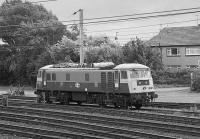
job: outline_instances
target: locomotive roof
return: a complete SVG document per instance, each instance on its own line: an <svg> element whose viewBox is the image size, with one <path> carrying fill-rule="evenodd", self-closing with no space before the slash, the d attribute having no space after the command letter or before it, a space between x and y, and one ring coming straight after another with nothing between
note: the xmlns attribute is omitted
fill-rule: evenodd
<svg viewBox="0 0 200 139"><path fill-rule="evenodd" d="M146 66L141 64L135 63L127 63L118 65L114 68L113 69L114 70L119 70L123 69L121 70L130 69L145 69L150 68ZM96 68L79 68L81 67L77 68L70 67L68 68L57 68L56 66L56 68L52 65L48 65L41 68L42 69L55 70L59 70L57 69L62 70L106 70L106 69ZM107 69L108 70L113 70L111 69Z"/></svg>
<svg viewBox="0 0 200 139"><path fill-rule="evenodd" d="M114 69L119 69L117 70L124 69L141 69L142 67L142 69L146 68L144 69L150 68L146 66L141 64L135 63L124 63L126 64L121 64L116 66Z"/></svg>
<svg viewBox="0 0 200 139"><path fill-rule="evenodd" d="M72 70L84 70L82 71L87 70L100 70L100 68L79 68L81 67L77 68L70 67L68 68L57 68L59 67L56 68L52 65L49 65L45 66L39 69L52 70L52 71L57 70L61 71Z"/></svg>

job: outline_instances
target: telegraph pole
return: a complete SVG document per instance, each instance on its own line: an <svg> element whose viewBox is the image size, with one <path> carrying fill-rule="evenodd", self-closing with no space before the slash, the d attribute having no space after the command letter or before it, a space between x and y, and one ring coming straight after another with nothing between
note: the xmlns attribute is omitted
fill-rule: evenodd
<svg viewBox="0 0 200 139"><path fill-rule="evenodd" d="M81 9L79 10L80 14L79 16L80 20L80 43L79 41L80 49L80 62L81 68L83 66L84 62L84 58L83 45L83 9Z"/></svg>

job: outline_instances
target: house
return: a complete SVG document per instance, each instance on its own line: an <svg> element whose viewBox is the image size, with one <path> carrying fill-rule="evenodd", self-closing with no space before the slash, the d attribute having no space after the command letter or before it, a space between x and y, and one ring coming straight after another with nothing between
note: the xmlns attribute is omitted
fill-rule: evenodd
<svg viewBox="0 0 200 139"><path fill-rule="evenodd" d="M200 64L200 26L190 26L186 27L175 27L165 28L160 31L159 34L155 36L146 43L151 46L154 49L161 53L162 61L163 64L166 69L172 70L189 69L191 70L199 68Z"/></svg>

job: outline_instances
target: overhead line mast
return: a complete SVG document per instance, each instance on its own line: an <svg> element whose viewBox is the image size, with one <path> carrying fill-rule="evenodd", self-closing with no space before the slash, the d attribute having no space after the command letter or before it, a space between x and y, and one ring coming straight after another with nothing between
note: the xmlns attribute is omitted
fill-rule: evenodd
<svg viewBox="0 0 200 139"><path fill-rule="evenodd" d="M83 9L81 9L79 10L80 14L79 12L80 24L80 38L79 42L80 48L80 62L81 68L83 66L84 62L84 58L83 45Z"/></svg>

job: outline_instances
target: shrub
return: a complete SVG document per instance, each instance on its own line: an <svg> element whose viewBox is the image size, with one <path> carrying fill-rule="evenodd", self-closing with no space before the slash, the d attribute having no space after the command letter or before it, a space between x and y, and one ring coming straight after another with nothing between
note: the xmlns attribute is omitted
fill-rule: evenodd
<svg viewBox="0 0 200 139"><path fill-rule="evenodd" d="M192 88L193 91L200 91L200 78L197 78L193 83L191 88Z"/></svg>
<svg viewBox="0 0 200 139"><path fill-rule="evenodd" d="M176 85L189 85L190 83L190 72L186 71L169 72L167 71L153 71L152 74L153 79L155 84L162 84L173 85L171 84Z"/></svg>

